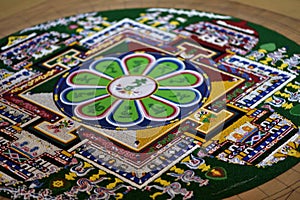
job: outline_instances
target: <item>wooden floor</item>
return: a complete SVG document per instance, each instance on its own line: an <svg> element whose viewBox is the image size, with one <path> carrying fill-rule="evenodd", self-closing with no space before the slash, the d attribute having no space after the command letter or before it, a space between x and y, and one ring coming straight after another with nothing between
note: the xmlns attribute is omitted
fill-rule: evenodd
<svg viewBox="0 0 300 200"><path fill-rule="evenodd" d="M280 33L300 44L300 0L207 0L138 0L66 0L68 1L60 0L1 0L0 5L1 10L0 15L0 36L1 38L19 30L40 23L62 17L76 14L86 12L127 8L156 7L169 7L193 9L212 12L229 15L259 24L271 29L275 30ZM254 200L263 199L296 200L300 199L300 163L294 167L271 181L251 190L229 198L229 200Z"/></svg>

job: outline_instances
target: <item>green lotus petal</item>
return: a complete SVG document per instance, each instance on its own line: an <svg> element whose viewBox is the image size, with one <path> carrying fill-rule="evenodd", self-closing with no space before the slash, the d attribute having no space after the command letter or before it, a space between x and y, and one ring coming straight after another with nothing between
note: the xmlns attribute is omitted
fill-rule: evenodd
<svg viewBox="0 0 300 200"><path fill-rule="evenodd" d="M83 118L94 118L92 117L98 118L102 118L106 116L108 114L106 114L109 110L116 100L117 99L111 96L106 96L95 101L84 104L80 106L78 106L77 110L79 114Z"/></svg>
<svg viewBox="0 0 300 200"><path fill-rule="evenodd" d="M181 74L179 73L175 74L172 76L159 80L158 81L159 86L176 86L174 87L183 86L192 86L196 85L199 81L199 77L198 77L194 74L185 72Z"/></svg>
<svg viewBox="0 0 300 200"><path fill-rule="evenodd" d="M155 95L163 98L170 101L180 105L183 104L190 104L199 100L199 95L196 91L187 89L162 89L164 90L160 89L155 93Z"/></svg>
<svg viewBox="0 0 300 200"><path fill-rule="evenodd" d="M182 68L179 65L173 62L167 61L163 61L154 67L147 75L153 78L157 78L176 71L180 68Z"/></svg>
<svg viewBox="0 0 300 200"><path fill-rule="evenodd" d="M77 85L95 86L107 86L110 82L110 80L106 78L102 77L99 75L91 72L85 71L80 72L80 70L77 74L76 72L75 75L71 77L71 80L70 80L72 84Z"/></svg>
<svg viewBox="0 0 300 200"><path fill-rule="evenodd" d="M132 100L124 100L118 107L114 112L113 114L113 118L116 122L127 123L134 122L141 118L140 117L139 111L134 101Z"/></svg>
<svg viewBox="0 0 300 200"><path fill-rule="evenodd" d="M150 60L146 57L138 56L129 58L126 61L125 60L127 68L129 72L129 74L134 75L141 75L149 65L150 64Z"/></svg>
<svg viewBox="0 0 300 200"><path fill-rule="evenodd" d="M163 119L173 117L175 117L178 113L178 108L166 102L161 101L150 97L148 98L142 99L141 102L143 106L146 113L146 116L151 119L151 118L158 119L156 118Z"/></svg>
<svg viewBox="0 0 300 200"><path fill-rule="evenodd" d="M104 88L84 89L75 89L77 88L70 90L65 94L64 95L67 101L75 103L81 102L92 99L108 94L107 90Z"/></svg>
<svg viewBox="0 0 300 200"><path fill-rule="evenodd" d="M101 60L92 67L97 71L100 72L113 78L116 78L121 76L125 74L124 73L121 66L120 62L118 60L108 59L105 59Z"/></svg>

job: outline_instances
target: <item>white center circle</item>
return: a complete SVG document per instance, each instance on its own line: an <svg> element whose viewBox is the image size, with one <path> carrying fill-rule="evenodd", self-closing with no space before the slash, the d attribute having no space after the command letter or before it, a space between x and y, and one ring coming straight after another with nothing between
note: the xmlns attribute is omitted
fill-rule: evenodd
<svg viewBox="0 0 300 200"><path fill-rule="evenodd" d="M157 85L155 81L149 77L136 75L131 75L129 76L123 76L114 80L109 84L108 89L109 93L114 96L121 99L139 99L144 98L149 96L155 92L157 88Z"/></svg>

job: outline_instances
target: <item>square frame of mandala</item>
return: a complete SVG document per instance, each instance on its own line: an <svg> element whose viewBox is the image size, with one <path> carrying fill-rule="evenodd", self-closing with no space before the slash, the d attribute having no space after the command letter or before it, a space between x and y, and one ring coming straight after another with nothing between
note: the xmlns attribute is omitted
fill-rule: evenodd
<svg viewBox="0 0 300 200"><path fill-rule="evenodd" d="M131 42L143 47L144 48L150 48L160 52L171 54L174 56L178 56L179 55L186 50L186 45L192 45L195 49L196 47L203 52L209 53L207 55L198 54L196 57L190 59L190 61L199 64L199 63L195 60L201 56L207 57L209 58L217 54L212 51L201 47L195 46L194 44L186 42L186 39L181 37L177 37L171 34L167 35L172 38L171 45L166 44L169 48L173 47L173 51L166 51L158 46L153 46L149 44L144 43L133 38L127 37L126 38L126 34L129 34L134 37L137 34L131 30L136 30L136 28L134 29L130 26L126 26L126 28L122 30L122 34L111 35L109 34L104 40L104 42L96 43L94 44L93 48L87 52L92 54L88 56L79 57L82 56L80 52L75 49L69 50L43 63L44 66L51 69L56 66L60 66L66 70L70 67L60 63L49 64L54 61L52 60L57 60L64 55L72 53L72 58L77 59L81 62L92 59L96 59L101 58L100 54L108 51L114 48L118 45L122 43L126 43ZM150 129L146 130L137 131L138 139L143 142L138 148L121 143L122 144L136 151L140 151L141 150L159 138L163 135L169 133L166 131L163 133L152 134L151 141L148 141L148 136L145 144L142 140L146 136ZM143 25L140 24L131 20L125 19L115 25L101 31L96 38L98 38L101 33L108 33L107 29L111 29L118 26L123 23L130 23L145 28L148 32L149 30L158 32L161 34L167 34L162 31L158 31L154 28ZM231 75L214 68L210 68L220 73L226 74L239 79L239 80L233 87L239 86L244 80L236 76ZM205 139L200 137L194 136L194 138L202 142L205 142ZM120 40L112 45L108 45L104 43L105 42L108 42L108 44L112 44L108 41L114 41ZM177 47L177 48L172 45L177 42L181 41ZM173 127L182 122L177 122L169 126ZM98 133L103 135L103 134L112 139L115 139L110 136L104 133ZM86 39L79 42L83 45L85 41L90 41ZM210 101L206 102L207 105L209 103L216 99L211 99ZM228 88L224 93L224 94L228 91L233 88ZM209 67L208 65L200 64L204 67ZM41 130L38 125L34 128ZM95 48L97 53L92 53ZM148 42L153 39L148 38ZM104 47L101 51L99 47ZM51 137L51 133L47 135ZM143 37L147 38L147 35ZM112 39L116 37L118 39ZM179 52L174 52L177 50ZM26 92L30 90L26 90Z"/></svg>

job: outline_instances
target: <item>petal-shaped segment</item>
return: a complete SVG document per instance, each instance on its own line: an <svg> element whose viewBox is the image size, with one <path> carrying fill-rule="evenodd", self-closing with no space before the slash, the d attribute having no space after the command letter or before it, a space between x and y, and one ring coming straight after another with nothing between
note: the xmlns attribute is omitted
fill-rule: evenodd
<svg viewBox="0 0 300 200"><path fill-rule="evenodd" d="M107 90L104 88L68 88L61 93L60 98L62 102L66 104L73 105L86 101L100 97L108 94Z"/></svg>
<svg viewBox="0 0 300 200"><path fill-rule="evenodd" d="M123 63L130 75L142 75L147 68L155 61L155 59L152 55L143 53L134 53L136 54L131 54L127 56L126 56L122 59L124 63Z"/></svg>
<svg viewBox="0 0 300 200"><path fill-rule="evenodd" d="M203 83L203 79L202 75L196 72L188 70L184 70L184 71L172 73L172 74L156 79L160 87L195 87L199 86Z"/></svg>
<svg viewBox="0 0 300 200"><path fill-rule="evenodd" d="M91 64L91 69L106 75L110 77L115 78L119 77L125 74L121 65L120 59L111 57L107 57L96 61Z"/></svg>
<svg viewBox="0 0 300 200"><path fill-rule="evenodd" d="M81 104L76 107L74 111L75 111L75 115L81 118L81 119L92 120L96 120L101 119L107 116L111 110L111 108L113 108L118 100L115 98L109 95L106 95L99 98L93 100L86 103Z"/></svg>
<svg viewBox="0 0 300 200"><path fill-rule="evenodd" d="M107 86L111 81L110 79L104 76L101 76L101 74L95 73L88 70L81 70L74 72L67 78L67 82L69 85L78 86Z"/></svg>
<svg viewBox="0 0 300 200"><path fill-rule="evenodd" d="M124 100L112 111L108 118L107 118L110 123L116 126L121 126L126 127L135 125L139 123L144 120L144 118L138 108L138 106L136 102L132 100Z"/></svg>
<svg viewBox="0 0 300 200"><path fill-rule="evenodd" d="M202 97L199 91L198 91L194 89L160 89L153 95L163 98L176 104L181 107L186 107L194 105L200 102L200 101Z"/></svg>
<svg viewBox="0 0 300 200"><path fill-rule="evenodd" d="M179 71L185 68L185 66L183 62L177 59L173 58L160 58L155 64L147 73L147 76L149 76L155 79L172 73L178 71Z"/></svg>
<svg viewBox="0 0 300 200"><path fill-rule="evenodd" d="M151 96L151 97L140 100L139 101L141 107L145 115L145 117L149 119L149 120L160 121L165 121L175 119L178 115L180 111L178 107L174 104L161 98L153 96Z"/></svg>

